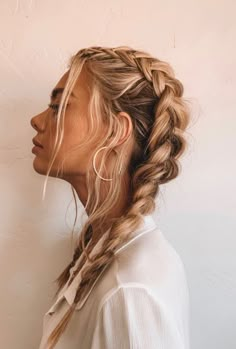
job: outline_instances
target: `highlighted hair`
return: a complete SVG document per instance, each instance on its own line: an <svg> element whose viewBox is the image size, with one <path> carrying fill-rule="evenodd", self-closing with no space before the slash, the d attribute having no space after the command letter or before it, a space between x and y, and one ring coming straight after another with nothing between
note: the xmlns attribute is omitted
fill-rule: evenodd
<svg viewBox="0 0 236 349"><path fill-rule="evenodd" d="M65 109L68 99L84 65L92 78L91 97L88 108L89 124L90 128L85 141L81 146L85 146L96 138L96 132L103 124L107 125L107 135L101 139L95 151L101 147L106 146L98 171L106 178L113 178L111 182L105 182L95 175L92 166L92 159L95 153L91 153L90 166L86 174L88 196L85 207L91 212L78 237L75 248L73 260L65 269L56 280L58 284L57 295L67 281L70 275L69 271L83 252L83 257L76 273L87 258L91 263L83 270L73 304L68 310L52 332L48 340L48 348L52 349L65 329L78 302L103 268L111 263L114 257L114 252L125 242L129 240L129 236L141 223L144 215L149 214L155 210L155 198L159 192L159 186L177 177L180 169L179 157L183 154L186 148L185 132L190 120L190 113L187 101L183 97L183 85L175 76L173 69L168 63L153 57L148 53L123 46L112 48L95 46L82 49L72 56L69 63L69 75L61 99L57 117L56 137L53 151L46 176L47 179L63 138ZM112 207L117 203L123 175L127 170L130 176L129 207L121 217L113 219L108 237L104 241L100 251L91 259L88 252L87 243L93 234L91 226L95 226L101 228ZM123 127L116 115L119 111L126 111L132 119L134 146L128 165L125 160L126 150L130 137L121 145L113 169L107 173L105 166L107 157L122 134ZM76 206L76 214L75 223L77 218L77 205L75 197L75 190L71 186ZM105 200L100 200L101 189L105 191ZM115 135L111 140L110 135ZM122 173L118 174L121 167Z"/></svg>

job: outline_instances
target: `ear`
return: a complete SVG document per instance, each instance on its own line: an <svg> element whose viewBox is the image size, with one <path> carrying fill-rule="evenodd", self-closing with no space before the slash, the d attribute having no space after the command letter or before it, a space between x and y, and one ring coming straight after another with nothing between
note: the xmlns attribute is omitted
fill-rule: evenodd
<svg viewBox="0 0 236 349"><path fill-rule="evenodd" d="M118 143L116 144L118 145L122 144L127 138L129 138L133 130L133 126L131 118L129 114L125 112L121 111L123 112L119 112L116 116L120 118L121 123L123 123L123 134L120 139Z"/></svg>

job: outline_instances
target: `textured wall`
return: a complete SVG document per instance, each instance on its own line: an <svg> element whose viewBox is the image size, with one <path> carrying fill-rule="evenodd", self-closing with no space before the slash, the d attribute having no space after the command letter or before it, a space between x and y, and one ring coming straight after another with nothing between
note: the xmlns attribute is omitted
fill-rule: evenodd
<svg viewBox="0 0 236 349"><path fill-rule="evenodd" d="M69 211L66 217L66 210L72 199L69 184L50 178L45 201L41 201L43 177L34 172L32 165L33 158L31 141L35 133L30 124L30 118L45 108L49 100L49 93L65 70L68 57L80 48L92 45L128 45L147 50L158 57L169 61L184 84L185 94L192 102L192 124L189 137L190 147L182 161L183 172L175 181L162 188L156 219L163 232L176 248L185 263L191 295L191 349L235 348L235 336L236 308L235 209L236 205L235 184L236 108L233 99L236 90L235 71L236 54L235 43L235 2L227 0L223 1L155 1L147 0L143 2L127 0L94 2L90 1L32 0L0 0L0 114L1 118L0 137L1 196L0 267L1 286L0 291L0 347L8 349L37 348L41 335L42 317L49 307L54 290L53 281L71 257L70 232L73 220L73 205L69 205Z"/></svg>

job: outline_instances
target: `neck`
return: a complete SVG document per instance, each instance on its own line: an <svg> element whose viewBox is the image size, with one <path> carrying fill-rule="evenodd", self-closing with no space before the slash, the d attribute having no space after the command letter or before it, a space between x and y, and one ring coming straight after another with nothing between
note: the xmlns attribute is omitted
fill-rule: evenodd
<svg viewBox="0 0 236 349"><path fill-rule="evenodd" d="M122 178L122 183L121 187L119 191L119 197L117 203L113 206L109 212L106 217L106 221L102 224L102 228L100 228L94 224L96 226L92 226L93 231L91 244L93 245L97 243L97 242L103 234L103 233L107 231L111 225L113 220L122 216L127 210L131 206L130 183L130 178L128 174L125 174L123 180ZM86 182L85 178L81 177L75 178L71 179L65 179L72 185L76 192L80 200L84 207L85 207L87 201L88 193L86 186ZM101 192L101 200L103 201L106 199L104 194ZM87 206L86 211L88 218L90 214L90 210Z"/></svg>

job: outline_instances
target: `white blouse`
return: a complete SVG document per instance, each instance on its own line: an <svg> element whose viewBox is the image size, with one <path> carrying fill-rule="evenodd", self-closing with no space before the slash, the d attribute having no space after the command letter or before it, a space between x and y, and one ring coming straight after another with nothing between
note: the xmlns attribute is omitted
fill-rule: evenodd
<svg viewBox="0 0 236 349"><path fill-rule="evenodd" d="M183 263L176 251L157 226L153 214L144 216L143 222L139 228L133 232L131 239L116 251L116 257L109 266L104 268L84 297L79 301L67 327L57 343L55 349L168 349L189 349L189 290ZM76 291L76 287L81 279L81 272L88 264L88 260L68 288L68 281L59 294L56 301L44 316L43 323L43 331L39 349L47 349L46 341L52 331L73 302ZM107 233L105 233L95 246L91 253L92 256L99 248ZM79 261L70 270L71 276Z"/></svg>

